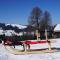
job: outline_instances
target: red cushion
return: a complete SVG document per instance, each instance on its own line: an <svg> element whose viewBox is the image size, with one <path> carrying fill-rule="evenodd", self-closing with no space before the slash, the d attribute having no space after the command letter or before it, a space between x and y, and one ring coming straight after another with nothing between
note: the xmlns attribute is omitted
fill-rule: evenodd
<svg viewBox="0 0 60 60"><path fill-rule="evenodd" d="M48 42L45 40L40 40L42 41L25 41L25 44L40 44Z"/></svg>

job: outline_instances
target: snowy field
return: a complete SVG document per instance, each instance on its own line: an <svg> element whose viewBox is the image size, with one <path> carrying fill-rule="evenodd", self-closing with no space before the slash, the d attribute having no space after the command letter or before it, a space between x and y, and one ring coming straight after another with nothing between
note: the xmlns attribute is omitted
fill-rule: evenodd
<svg viewBox="0 0 60 60"><path fill-rule="evenodd" d="M0 44L0 60L60 60L60 50L58 52L50 53L46 53L44 54L45 53L39 54L32 54L26 55L28 54L22 55L15 55L8 52L2 44ZM41 48L45 48L49 46L46 44L40 44L42 45L37 44L35 45L31 45L31 49ZM52 39L56 41L57 42L52 43L52 47L54 47L58 49L59 48L60 49L60 38L58 39ZM16 49L20 49L17 45L16 48ZM22 47L21 48L22 50Z"/></svg>

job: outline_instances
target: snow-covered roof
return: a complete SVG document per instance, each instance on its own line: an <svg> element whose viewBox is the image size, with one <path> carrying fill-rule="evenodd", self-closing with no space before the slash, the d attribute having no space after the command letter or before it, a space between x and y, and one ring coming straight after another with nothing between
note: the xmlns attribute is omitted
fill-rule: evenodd
<svg viewBox="0 0 60 60"><path fill-rule="evenodd" d="M55 28L54 29L55 32L60 32L60 24L57 24Z"/></svg>

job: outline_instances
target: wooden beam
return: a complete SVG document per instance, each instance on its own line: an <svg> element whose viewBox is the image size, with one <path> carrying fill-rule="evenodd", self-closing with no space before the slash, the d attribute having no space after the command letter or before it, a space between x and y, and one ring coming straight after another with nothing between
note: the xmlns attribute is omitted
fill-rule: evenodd
<svg viewBox="0 0 60 60"><path fill-rule="evenodd" d="M39 39L40 35L37 29L36 31L37 41L41 40L40 39L40 37Z"/></svg>
<svg viewBox="0 0 60 60"><path fill-rule="evenodd" d="M51 50L51 43L48 39L48 34L46 29L45 31L46 41L47 41L49 48L48 46L49 50Z"/></svg>

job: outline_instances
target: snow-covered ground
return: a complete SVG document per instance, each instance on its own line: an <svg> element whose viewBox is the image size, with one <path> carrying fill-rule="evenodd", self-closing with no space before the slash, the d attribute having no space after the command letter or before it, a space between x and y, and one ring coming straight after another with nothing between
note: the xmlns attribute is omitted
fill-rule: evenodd
<svg viewBox="0 0 60 60"><path fill-rule="evenodd" d="M2 44L0 44L0 60L60 60L60 49L59 52L50 53L46 53L44 54L45 53L39 54L31 54L27 55L29 54L21 55L15 55L8 52ZM31 45L31 49L35 49L41 47L39 48L44 48L48 47L47 44L43 44L39 45L37 44L35 45ZM60 48L60 38L58 39L52 39L56 41L57 42L52 43L52 47L59 48ZM20 48L16 46L16 49Z"/></svg>

